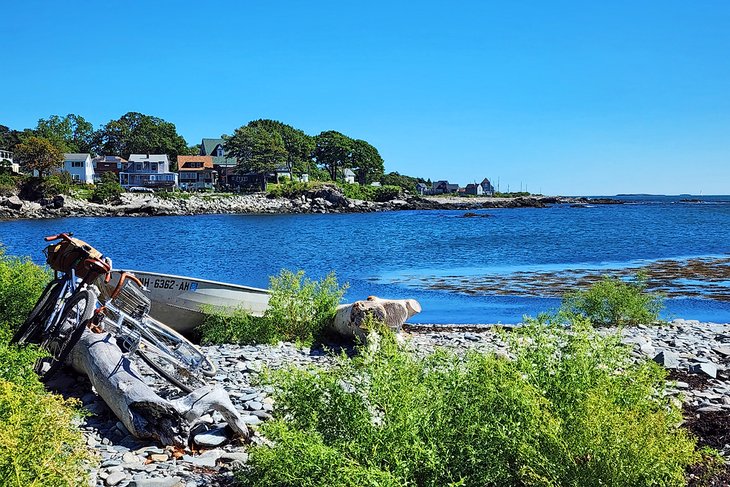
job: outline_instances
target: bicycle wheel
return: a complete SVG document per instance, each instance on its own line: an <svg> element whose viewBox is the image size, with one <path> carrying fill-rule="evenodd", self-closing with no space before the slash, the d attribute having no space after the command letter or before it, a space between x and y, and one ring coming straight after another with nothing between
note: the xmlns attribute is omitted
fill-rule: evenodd
<svg viewBox="0 0 730 487"><path fill-rule="evenodd" d="M53 376L63 364L73 348L79 340L92 317L96 306L96 296L90 289L80 289L68 300L54 331L42 341L42 346L50 355L50 360L40 360L36 365L36 371L42 380L46 380Z"/></svg>
<svg viewBox="0 0 730 487"><path fill-rule="evenodd" d="M142 330L142 342L137 350L141 359L160 375L184 391L189 392L207 384L203 376L212 377L216 372L216 367L200 350L181 335L163 324L149 317L145 317Z"/></svg>
<svg viewBox="0 0 730 487"><path fill-rule="evenodd" d="M63 287L63 279L53 279L46 287L32 310L24 322L18 327L9 343L25 344L23 343L40 343L47 322L60 297Z"/></svg>
<svg viewBox="0 0 730 487"><path fill-rule="evenodd" d="M205 376L210 377L215 376L217 369L213 362L195 345L188 340L182 335L163 323L148 316L143 317L144 330L141 329L142 339L147 341L154 345L162 344L161 349L168 349L183 363Z"/></svg>

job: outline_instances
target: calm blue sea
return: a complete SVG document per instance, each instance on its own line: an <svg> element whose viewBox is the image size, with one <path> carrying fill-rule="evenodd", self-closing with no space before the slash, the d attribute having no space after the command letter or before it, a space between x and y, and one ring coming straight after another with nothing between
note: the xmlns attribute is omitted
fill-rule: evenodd
<svg viewBox="0 0 730 487"><path fill-rule="evenodd" d="M36 262L42 263L43 236L69 230L113 258L115 267L164 272L263 287L267 286L269 277L283 268L305 270L308 276L319 279L333 269L341 282L349 282L348 300L360 299L372 294L392 298L416 298L422 303L423 313L410 321L425 323L518 323L525 314L533 315L558 306L558 299L520 296L478 296L425 289L443 275L467 280L476 276L547 270L614 268L638 265L658 259L730 255L730 197L665 196L622 196L627 204L574 208L564 204L545 209L501 209L479 210L490 218L462 218L464 211L414 211L337 215L214 215L179 217L81 218L0 222L0 241L10 255L28 255ZM663 316L724 322L730 322L730 303L703 299L671 299Z"/></svg>

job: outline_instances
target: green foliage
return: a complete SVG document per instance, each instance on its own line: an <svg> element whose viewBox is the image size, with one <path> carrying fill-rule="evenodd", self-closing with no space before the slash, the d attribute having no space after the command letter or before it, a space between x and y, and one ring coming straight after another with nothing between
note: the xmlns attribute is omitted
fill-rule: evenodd
<svg viewBox="0 0 730 487"><path fill-rule="evenodd" d="M635 363L617 335L601 336L584 321L575 321L572 332L544 318L530 322L522 332L507 337L514 360L473 351L462 357L442 350L423 358L399 348L393 336L385 334L378 348L365 350L355 359L342 358L333 369L291 369L269 373L264 380L274 386L279 418L263 426L263 432L274 446L255 446L250 452L249 467L237 476L241 484L249 487L272 485L402 485L425 486L466 485L532 485L555 486L614 485L684 485L684 468L700 459L694 442L680 426L681 412L663 393L665 372L654 362Z"/></svg>
<svg viewBox="0 0 730 487"><path fill-rule="evenodd" d="M272 343L280 340L297 341L308 343L320 337L324 329L334 317L338 305L347 289L347 285L340 286L333 272L320 281L315 281L305 278L303 270L296 273L283 269L280 274L270 279L271 296L268 307L263 317L253 317L243 310L234 310L230 312L220 312L208 308L203 310L209 315L199 329L204 343L239 343L243 344L264 343Z"/></svg>
<svg viewBox="0 0 730 487"><path fill-rule="evenodd" d="M394 200L402 196L402 189L398 186L364 186L357 184L345 184L343 187L343 193L347 198L370 201L383 202Z"/></svg>
<svg viewBox="0 0 730 487"><path fill-rule="evenodd" d="M63 161L63 153L49 140L43 137L31 136L25 139L15 147L14 159L25 171L30 172L36 170L41 177L60 167Z"/></svg>
<svg viewBox="0 0 730 487"><path fill-rule="evenodd" d="M282 137L278 132L269 130L265 127L258 125L248 125L237 128L232 137L225 137L225 150L228 155L237 159L237 170L242 172L271 173L284 166L287 160L287 152Z"/></svg>
<svg viewBox="0 0 730 487"><path fill-rule="evenodd" d="M346 166L349 160L352 149L352 139L336 131L325 131L314 137L315 145L313 156L319 165L327 171L331 180L336 182L341 172Z"/></svg>
<svg viewBox="0 0 730 487"><path fill-rule="evenodd" d="M320 187L321 183L307 183L295 181L289 181L279 184L267 184L267 195L274 198L294 198L302 195L313 189Z"/></svg>
<svg viewBox="0 0 730 487"><path fill-rule="evenodd" d="M422 178L418 178L399 174L398 172L391 172L384 175L381 179L381 183L385 186L398 186L406 191L412 192L416 192L416 185L420 182L425 183L431 188L431 182Z"/></svg>
<svg viewBox="0 0 730 487"><path fill-rule="evenodd" d="M523 191L521 192L495 192L493 196L493 197L502 198L528 197L532 195L532 193Z"/></svg>
<svg viewBox="0 0 730 487"><path fill-rule="evenodd" d="M276 133L281 137L286 153L286 165L288 169L296 174L311 173L312 160L311 155L314 148L314 139L302 131L279 121L264 119L249 122L248 126L262 128L271 133Z"/></svg>
<svg viewBox="0 0 730 487"><path fill-rule="evenodd" d="M28 259L6 256L0 247L0 485L23 487L51 485L62 486L84 485L91 459L82 434L73 424L78 414L75 403L45 392L33 369L33 364L43 354L35 347L18 347L9 345L8 341L14 329L23 321L34 305L50 276L47 270L35 265Z"/></svg>
<svg viewBox="0 0 730 487"><path fill-rule="evenodd" d="M21 487L55 485L53 486L71 486L86 485L88 474L88 466L92 459L81 432L72 425L77 414L75 409L76 403L34 388L29 388L0 379L0 485Z"/></svg>
<svg viewBox="0 0 730 487"><path fill-rule="evenodd" d="M364 140L357 139L352 141L351 146L351 151L349 159L349 166L355 171L358 183L364 185L380 180L384 172L384 162L377 149L373 146Z"/></svg>
<svg viewBox="0 0 730 487"><path fill-rule="evenodd" d="M617 278L605 276L598 282L594 284L588 289L567 293L563 299L562 309L567 313L576 314L587 318L593 323L599 326L648 324L656 322L663 307L663 299L659 294L646 292L646 281L645 276L638 274L634 282L625 282Z"/></svg>
<svg viewBox="0 0 730 487"><path fill-rule="evenodd" d="M184 138L178 134L175 125L160 118L151 116L136 112L128 112L117 120L112 120L95 132L93 138L93 147L96 154L113 155L120 155L127 160L132 153L145 153L168 154L173 162L177 160L177 156L188 154L195 149L188 146Z"/></svg>
<svg viewBox="0 0 730 487"><path fill-rule="evenodd" d="M80 116L73 114L69 114L63 117L54 114L47 119L40 119L36 127L35 132L38 136L46 138L50 141L63 152L76 153L84 153L91 152L91 148L93 136L93 125Z"/></svg>
<svg viewBox="0 0 730 487"><path fill-rule="evenodd" d="M10 174L6 172L0 172L0 196L10 196L16 194L23 180L22 176L17 176Z"/></svg>
<svg viewBox="0 0 730 487"><path fill-rule="evenodd" d="M179 191L166 191L162 192L156 192L155 195L158 198L164 200L188 200L193 196L192 193L185 192Z"/></svg>
<svg viewBox="0 0 730 487"><path fill-rule="evenodd" d="M91 196L91 201L98 203L106 203L119 201L121 195L124 191L118 180L118 178L116 174L112 172L106 172L102 174L101 182L100 182L94 186Z"/></svg>

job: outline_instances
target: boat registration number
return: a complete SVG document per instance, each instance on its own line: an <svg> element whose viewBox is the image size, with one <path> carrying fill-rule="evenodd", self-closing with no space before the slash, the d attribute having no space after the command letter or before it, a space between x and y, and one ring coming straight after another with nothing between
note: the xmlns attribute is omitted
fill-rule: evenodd
<svg viewBox="0 0 730 487"><path fill-rule="evenodd" d="M198 286L196 282L191 282L186 280L174 279L158 278L151 281L149 278L143 278L142 283L149 288L170 290L187 291L195 291Z"/></svg>

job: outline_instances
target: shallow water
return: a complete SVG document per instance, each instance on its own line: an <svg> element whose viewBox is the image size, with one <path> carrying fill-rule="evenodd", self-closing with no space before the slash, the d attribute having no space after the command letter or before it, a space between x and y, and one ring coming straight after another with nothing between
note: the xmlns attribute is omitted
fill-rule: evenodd
<svg viewBox="0 0 730 487"><path fill-rule="evenodd" d="M631 204L576 208L565 205L544 208L478 210L491 218L463 218L464 211L413 211L338 215L210 215L181 217L81 218L0 222L0 241L11 255L29 255L35 262L42 262L43 236L69 230L113 258L115 267L181 274L266 288L269 276L284 268L305 270L308 276L319 278L331 270L350 284L347 299L354 300L373 294L384 297L420 299L424 312L411 321L427 323L517 323L525 313L533 315L560 305L543 273L560 273L562 281L577 281L586 270L598 274L616 269L650 266L657 260L669 259L681 262L697 257L722 260L730 255L730 197L706 198L704 203L681 203L678 198L626 198ZM699 292L668 299L665 316L723 322L730 322L730 302L708 298L701 290L712 289L716 295L730 294L729 280L700 278ZM504 279L500 292L474 291L485 277ZM679 275L677 287L697 284L698 276ZM458 287L438 287L445 282L459 282ZM523 283L529 283L530 293L523 290Z"/></svg>

